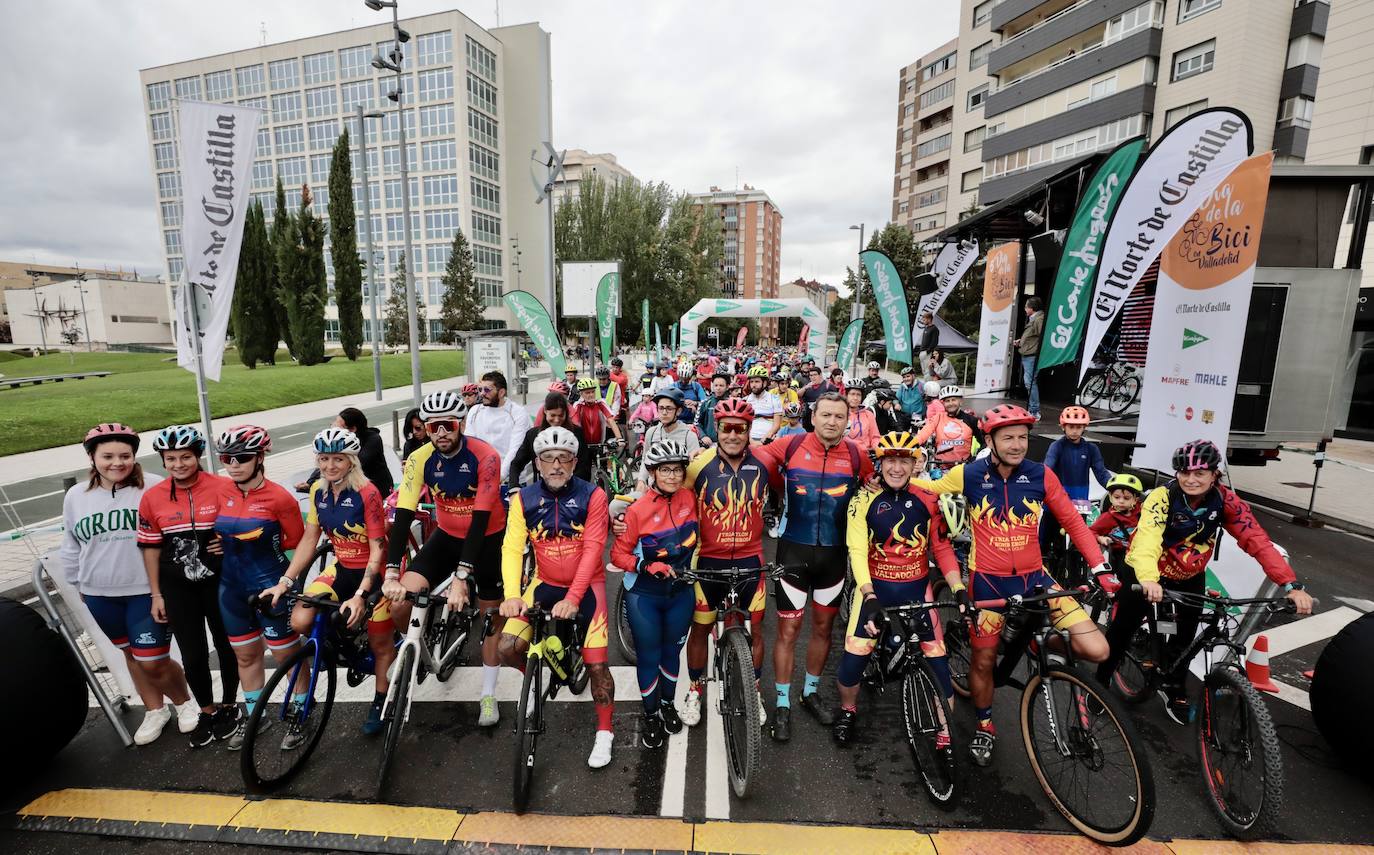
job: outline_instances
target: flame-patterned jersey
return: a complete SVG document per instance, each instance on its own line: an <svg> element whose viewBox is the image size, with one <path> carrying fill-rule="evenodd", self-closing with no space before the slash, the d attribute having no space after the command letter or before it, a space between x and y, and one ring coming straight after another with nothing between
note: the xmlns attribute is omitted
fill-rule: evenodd
<svg viewBox="0 0 1374 855"><path fill-rule="evenodd" d="M880 492L861 490L851 499L848 510L847 545L856 585L861 588L875 580L886 582L909 582L924 579L928 571L928 556L934 556L942 574L958 576L959 568L935 494L910 487L898 491L885 486Z"/></svg>
<svg viewBox="0 0 1374 855"><path fill-rule="evenodd" d="M508 597L521 590L521 575L526 541L533 547L535 559L535 576L544 583L568 589L567 597L578 605L593 581L604 576L603 556L608 524L608 501L604 490L585 480L574 477L561 490L553 491L540 479L512 494L502 549L503 582Z"/></svg>
<svg viewBox="0 0 1374 855"><path fill-rule="evenodd" d="M732 465L713 446L697 456L688 467L685 486L695 491L697 498L697 512L701 535L701 557L726 559L761 557L764 531L762 512L774 464L766 462L746 448L745 454L737 467Z"/></svg>
<svg viewBox="0 0 1374 855"><path fill-rule="evenodd" d="M428 487L435 506L438 525L445 533L460 539L466 537L474 511L489 511L485 534L492 534L503 530L506 523L506 513L500 490L500 456L492 446L477 437L462 436L458 449L451 455L444 455L431 443L416 449L406 460L401 486L398 491L397 508L414 511L418 505L421 492Z"/></svg>
<svg viewBox="0 0 1374 855"><path fill-rule="evenodd" d="M284 573L289 564L286 552L296 548L303 533L303 521L297 500L282 486L266 480L258 487L245 493L232 481L223 478L218 514L214 526L222 541L224 575L241 582L250 580L270 585Z"/></svg>
<svg viewBox="0 0 1374 855"><path fill-rule="evenodd" d="M969 525L973 540L969 561L970 571L999 576L1019 576L1043 570L1043 559L1039 548L1038 531L1041 517L1048 510L1069 534L1074 545L1093 568L1104 562L1099 546L1053 472L1038 462L1023 459L1004 480L993 461L986 458L953 468L937 481L915 480L915 486L939 493L961 493L966 497Z"/></svg>
<svg viewBox="0 0 1374 855"><path fill-rule="evenodd" d="M385 540L387 527L382 497L372 482L366 482L360 491L347 487L336 494L322 477L312 485L305 523L319 527L331 542L338 565L350 569L360 570L366 568L370 552L369 540Z"/></svg>
<svg viewBox="0 0 1374 855"><path fill-rule="evenodd" d="M1140 520L1126 558L1141 582L1187 580L1203 572L1214 555L1220 531L1224 529L1246 553L1257 560L1268 577L1280 585L1296 581L1294 572L1257 521L1249 505L1231 490L1219 484L1193 505L1174 481L1150 491L1143 504Z"/></svg>

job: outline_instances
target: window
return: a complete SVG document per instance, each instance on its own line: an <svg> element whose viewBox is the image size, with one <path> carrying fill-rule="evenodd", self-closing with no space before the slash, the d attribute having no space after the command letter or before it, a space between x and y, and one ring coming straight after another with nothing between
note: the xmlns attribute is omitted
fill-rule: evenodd
<svg viewBox="0 0 1374 855"><path fill-rule="evenodd" d="M298 124L276 128L274 132L276 154L284 154L305 152L305 143L304 128Z"/></svg>
<svg viewBox="0 0 1374 855"><path fill-rule="evenodd" d="M181 242L181 235L180 230L166 230L164 233L164 243L167 254L172 255L179 255L182 253Z"/></svg>
<svg viewBox="0 0 1374 855"><path fill-rule="evenodd" d="M339 59L338 67L340 79L345 80L369 75L369 69L371 49L369 45L365 45L344 49L338 51Z"/></svg>
<svg viewBox="0 0 1374 855"><path fill-rule="evenodd" d="M164 81L158 83L150 84L146 87L148 106L150 110L163 110L169 106L171 94L171 82Z"/></svg>
<svg viewBox="0 0 1374 855"><path fill-rule="evenodd" d="M451 139L426 142L421 144L421 169L426 170L452 170L456 169L457 158L456 153L456 141Z"/></svg>
<svg viewBox="0 0 1374 855"><path fill-rule="evenodd" d="M419 108L419 127L421 136L430 136L444 134L451 134L455 131L454 120L454 108L452 104L427 105Z"/></svg>
<svg viewBox="0 0 1374 855"><path fill-rule="evenodd" d="M1108 21L1102 44L1110 44L1144 29L1162 26L1163 18L1163 0L1152 0L1125 12L1119 16Z"/></svg>
<svg viewBox="0 0 1374 855"><path fill-rule="evenodd" d="M921 111L954 95L955 80L950 80L930 90L921 93L919 100Z"/></svg>
<svg viewBox="0 0 1374 855"><path fill-rule="evenodd" d="M386 142L399 142L401 115L405 116L405 127L407 139L414 140L416 136L416 113L413 109L404 111L388 111L382 119L371 122L368 126L368 139L371 144L375 139L374 130L380 133L381 141Z"/></svg>
<svg viewBox="0 0 1374 855"><path fill-rule="evenodd" d="M214 102L228 102L232 97L232 76L229 70L206 74L204 78L207 100Z"/></svg>
<svg viewBox="0 0 1374 855"><path fill-rule="evenodd" d="M495 115L497 111L497 95L495 87L471 73L467 74L467 90L470 103L482 109L488 113Z"/></svg>
<svg viewBox="0 0 1374 855"><path fill-rule="evenodd" d="M1191 115L1207 108L1208 104L1208 99L1203 99L1168 110L1165 115L1164 124L1164 131Z"/></svg>
<svg viewBox="0 0 1374 855"><path fill-rule="evenodd" d="M910 166L913 156L912 151L908 151L901 154L900 163L902 167Z"/></svg>
<svg viewBox="0 0 1374 855"><path fill-rule="evenodd" d="M279 176L285 188L298 190L307 180L307 162L305 157L293 157L291 158L283 158L277 161Z"/></svg>
<svg viewBox="0 0 1374 855"><path fill-rule="evenodd" d="M921 80L929 80L946 72L955 66L957 59L957 50L924 67L921 72Z"/></svg>
<svg viewBox="0 0 1374 855"><path fill-rule="evenodd" d="M500 190L496 185L474 176L469 179L473 206L499 213L500 209Z"/></svg>
<svg viewBox="0 0 1374 855"><path fill-rule="evenodd" d="M368 204L373 211L381 209L381 186L376 182L369 182L368 189ZM363 197L362 186L355 184L353 187L354 197L360 204ZM372 215L377 218L376 229L376 234L380 235L381 227L379 214Z"/></svg>
<svg viewBox="0 0 1374 855"><path fill-rule="evenodd" d="M400 170L400 146L385 146L382 150L382 166L383 174L398 174ZM407 169L414 172L418 166L416 145L412 143L406 145Z"/></svg>
<svg viewBox="0 0 1374 855"><path fill-rule="evenodd" d="M985 161L985 177L989 179L1030 169L1111 146L1140 133L1147 117L1143 114L1137 114L1086 131L1080 132L1049 142L1039 144Z"/></svg>
<svg viewBox="0 0 1374 855"><path fill-rule="evenodd" d="M971 90L967 94L967 105L966 110L971 111L981 107L987 98L989 88L988 84L984 84Z"/></svg>
<svg viewBox="0 0 1374 855"><path fill-rule="evenodd" d="M353 112L358 105L362 105L365 109L369 109L373 106L372 95L373 90L370 81L362 81L354 83L342 84L340 88L340 107L343 112Z"/></svg>
<svg viewBox="0 0 1374 855"><path fill-rule="evenodd" d="M1291 68L1306 64L1320 67L1324 42L1323 38L1315 35L1308 34L1297 37L1290 42L1287 58L1286 67Z"/></svg>
<svg viewBox="0 0 1374 855"><path fill-rule="evenodd" d="M435 244L425 246L427 270L432 273L443 273L451 257L452 249L451 244Z"/></svg>
<svg viewBox="0 0 1374 855"><path fill-rule="evenodd" d="M201 82L198 76L176 79L175 84L176 97L180 99L201 100Z"/></svg>
<svg viewBox="0 0 1374 855"><path fill-rule="evenodd" d="M301 97L299 93L292 92L271 96L273 122L295 121L301 119Z"/></svg>
<svg viewBox="0 0 1374 855"><path fill-rule="evenodd" d="M444 285L440 279L432 278L425 281L428 303L435 306L440 305L443 297ZM431 333L435 332L431 324Z"/></svg>
<svg viewBox="0 0 1374 855"><path fill-rule="evenodd" d="M310 169L310 176L312 184L322 186L327 184L329 177L332 158L331 154L322 154L320 155L313 155L309 157Z"/></svg>
<svg viewBox="0 0 1374 855"><path fill-rule="evenodd" d="M904 105L903 112L903 117L910 117L914 115L915 111L915 105L912 103L908 103Z"/></svg>
<svg viewBox="0 0 1374 855"><path fill-rule="evenodd" d="M267 99L263 96L258 96L239 100L239 105L264 112L264 114L267 110ZM262 118L265 122L265 117Z"/></svg>
<svg viewBox="0 0 1374 855"><path fill-rule="evenodd" d="M168 262L169 281L174 282L180 282L184 268L184 260L180 258L170 258Z"/></svg>
<svg viewBox="0 0 1374 855"><path fill-rule="evenodd" d="M171 227L180 226L182 222L182 207L180 202L162 202L160 205L162 223L164 227Z"/></svg>
<svg viewBox="0 0 1374 855"><path fill-rule="evenodd" d="M268 156L272 153L271 136L271 129L266 127L259 127L255 145L255 152L256 156Z"/></svg>
<svg viewBox="0 0 1374 855"><path fill-rule="evenodd" d="M423 179L423 198L425 206L436 205L456 205L460 203L459 192L459 179L455 176L428 176Z"/></svg>
<svg viewBox="0 0 1374 855"><path fill-rule="evenodd" d="M299 67L297 59L292 58L270 62L268 66L268 72L270 87L273 91L295 88L299 85Z"/></svg>
<svg viewBox="0 0 1374 855"><path fill-rule="evenodd" d="M332 82L334 78L335 68L333 51L304 56L302 62L304 69L304 83L307 85Z"/></svg>
<svg viewBox="0 0 1374 855"><path fill-rule="evenodd" d="M337 121L331 120L312 122L307 125L308 130L309 146L311 150L325 150L332 149L340 134L339 127Z"/></svg>
<svg viewBox="0 0 1374 855"><path fill-rule="evenodd" d="M497 122L471 108L468 108L468 123L470 136L478 141L494 148L498 146L497 135Z"/></svg>
<svg viewBox="0 0 1374 855"><path fill-rule="evenodd" d="M1314 105L1314 99L1303 96L1297 96L1286 99L1281 103L1278 118L1279 127L1293 126L1310 129Z"/></svg>
<svg viewBox="0 0 1374 855"><path fill-rule="evenodd" d="M970 192L977 189L981 182L983 170L981 167L963 173L961 179L961 192Z"/></svg>
<svg viewBox="0 0 1374 855"><path fill-rule="evenodd" d="M972 49L969 54L969 69L972 70L980 67L986 65L989 56L993 46L992 42L988 41Z"/></svg>
<svg viewBox="0 0 1374 855"><path fill-rule="evenodd" d="M1093 82L1090 88L1090 100L1094 101L1115 94L1117 87L1118 78L1115 74L1107 78Z"/></svg>
<svg viewBox="0 0 1374 855"><path fill-rule="evenodd" d="M944 201L946 193L945 188L939 188L930 192L918 195L916 202L916 207L919 208L930 206Z"/></svg>
<svg viewBox="0 0 1374 855"><path fill-rule="evenodd" d="M336 113L336 90L332 85L318 88L306 90L305 96L306 116L311 117L316 117L332 115Z"/></svg>
<svg viewBox="0 0 1374 855"><path fill-rule="evenodd" d="M501 224L499 218L473 211L472 216L472 227L471 236L475 240L501 245Z"/></svg>
<svg viewBox="0 0 1374 855"><path fill-rule="evenodd" d="M419 35L416 39L416 48L419 66L446 65L452 62L452 31L439 32Z"/></svg>
<svg viewBox="0 0 1374 855"><path fill-rule="evenodd" d="M377 79L377 103L386 105L390 98L390 94L397 89L398 78L392 75L386 75ZM414 101L415 85L415 80L412 75L406 74L399 77L399 82L403 101L409 103Z"/></svg>
<svg viewBox="0 0 1374 855"><path fill-rule="evenodd" d="M164 142L160 143L155 143L153 147L154 151L155 169L174 169L178 167L176 148L174 143L170 142Z"/></svg>
<svg viewBox="0 0 1374 855"><path fill-rule="evenodd" d="M451 240L455 232L459 230L461 222L461 212L456 208L448 209L430 210L425 213L425 226L427 239L436 239Z"/></svg>
<svg viewBox="0 0 1374 855"><path fill-rule="evenodd" d="M502 250L498 248L478 245L474 245L472 249L475 272L480 275L484 274L490 276L498 277L502 275Z"/></svg>
<svg viewBox="0 0 1374 855"><path fill-rule="evenodd" d="M263 70L262 64L235 69L237 95L241 98L262 93L265 89Z"/></svg>
<svg viewBox="0 0 1374 855"><path fill-rule="evenodd" d="M1209 71L1213 67L1215 56L1215 40L1209 40L1202 43L1175 53L1173 57L1173 71L1171 80L1176 81Z"/></svg>
<svg viewBox="0 0 1374 855"><path fill-rule="evenodd" d="M905 213L908 211L909 205L907 202L901 202L898 207L898 213Z"/></svg>
<svg viewBox="0 0 1374 855"><path fill-rule="evenodd" d="M918 144L916 150L916 157L919 159L949 149L951 144L951 134L947 133L938 137Z"/></svg>
<svg viewBox="0 0 1374 855"><path fill-rule="evenodd" d="M476 282L483 307L496 307L502 305L502 287L500 281L477 277ZM496 325L490 328L505 328L503 320L496 322L485 322Z"/></svg>
<svg viewBox="0 0 1374 855"><path fill-rule="evenodd" d="M150 121L152 133L153 140L170 140L173 136L173 127L172 118L170 113L158 113L150 116Z"/></svg>
<svg viewBox="0 0 1374 855"><path fill-rule="evenodd" d="M180 195L181 186L179 173L175 172L158 173L157 178L159 193L159 198L178 198Z"/></svg>
<svg viewBox="0 0 1374 855"><path fill-rule="evenodd" d="M265 190L273 188L273 166L271 160L264 160L262 161L255 161L252 168L252 189L257 190Z"/></svg>
<svg viewBox="0 0 1374 855"><path fill-rule="evenodd" d="M474 174L483 176L495 181L499 181L499 155L485 148L474 143L469 143L469 161L470 171Z"/></svg>
<svg viewBox="0 0 1374 855"><path fill-rule="evenodd" d="M398 179L391 179L383 182L383 191L385 199L385 207L393 209L399 209L403 208L402 182ZM412 204L418 203L420 198L420 179L413 177L409 177L409 185Z"/></svg>
<svg viewBox="0 0 1374 855"><path fill-rule="evenodd" d="M380 54L389 59L393 50L398 46L392 41L388 40L383 42L376 43L375 48L376 53ZM410 57L406 56L404 48L401 48L402 54L399 64L403 71L413 69L413 64Z"/></svg>
<svg viewBox="0 0 1374 855"><path fill-rule="evenodd" d="M986 126L980 126L964 134L964 146L963 150L965 153L981 149L984 140L986 135Z"/></svg>
<svg viewBox="0 0 1374 855"><path fill-rule="evenodd" d="M450 100L453 96L453 73L451 68L427 71L419 73L419 101L424 102L442 100Z"/></svg>
<svg viewBox="0 0 1374 855"><path fill-rule="evenodd" d="M1217 8L1221 5L1222 0L1181 0L1179 8L1178 21L1180 23Z"/></svg>
<svg viewBox="0 0 1374 855"><path fill-rule="evenodd" d="M496 82L496 58L495 53L469 36L465 40L465 48L468 68L492 82Z"/></svg>
<svg viewBox="0 0 1374 855"><path fill-rule="evenodd" d="M991 12L994 6L998 5L999 0L984 0L984 2L979 3L973 8L972 26L977 27L989 21L991 16Z"/></svg>

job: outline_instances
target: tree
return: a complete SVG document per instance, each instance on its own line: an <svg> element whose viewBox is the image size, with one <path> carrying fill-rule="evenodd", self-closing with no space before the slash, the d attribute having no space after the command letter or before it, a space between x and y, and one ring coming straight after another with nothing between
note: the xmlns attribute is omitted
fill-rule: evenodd
<svg viewBox="0 0 1374 855"><path fill-rule="evenodd" d="M270 276L273 265L269 250L269 240L261 203L254 202L246 214L235 288L231 311L235 324L235 338L240 362L253 370L258 362L273 363L278 340L276 310L277 304L271 290Z"/></svg>
<svg viewBox="0 0 1374 855"><path fill-rule="evenodd" d="M278 267L282 300L287 313L296 360L302 365L317 365L324 360L325 309L328 298L326 271L323 255L323 225L311 210L311 196L308 186L303 186L300 213L288 221L278 247Z"/></svg>
<svg viewBox="0 0 1374 855"><path fill-rule="evenodd" d="M447 344L457 344L457 331L476 330L482 328L484 319L483 308L476 284L473 257L467 240L459 228L455 232L451 247L451 252L441 281L444 287L440 310L440 319L442 327L441 342Z"/></svg>
<svg viewBox="0 0 1374 855"><path fill-rule="evenodd" d="M384 326L384 343L391 348L409 344L409 335L408 317L404 294L406 289L405 280L406 259L404 253L401 253L396 271L392 279L389 297L386 304ZM415 297L417 324L418 344L425 344L427 340L428 325L424 306L417 289Z"/></svg>
<svg viewBox="0 0 1374 855"><path fill-rule="evenodd" d="M286 310L282 287L282 276L277 266L285 236L292 222L291 213L287 210L284 188L280 175L276 177L274 211L274 215L270 232L269 246L271 295L278 333L287 346L287 350L294 356L293 333Z"/></svg>
<svg viewBox="0 0 1374 855"><path fill-rule="evenodd" d="M335 277L334 294L338 311L339 334L341 347L349 360L357 360L363 341L363 312L362 271L357 248L356 223L352 189L351 160L349 150L349 133L345 130L336 142L331 158L329 181L328 219Z"/></svg>

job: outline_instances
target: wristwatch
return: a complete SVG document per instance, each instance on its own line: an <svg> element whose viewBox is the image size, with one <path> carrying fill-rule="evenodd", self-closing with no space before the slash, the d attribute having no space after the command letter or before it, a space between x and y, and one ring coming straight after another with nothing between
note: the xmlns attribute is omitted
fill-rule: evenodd
<svg viewBox="0 0 1374 855"><path fill-rule="evenodd" d="M461 568L454 571L454 577L459 581L467 581L470 576L469 570Z"/></svg>
<svg viewBox="0 0 1374 855"><path fill-rule="evenodd" d="M1306 586L1300 582L1291 582L1286 584L1283 586L1284 594L1295 590L1304 591Z"/></svg>

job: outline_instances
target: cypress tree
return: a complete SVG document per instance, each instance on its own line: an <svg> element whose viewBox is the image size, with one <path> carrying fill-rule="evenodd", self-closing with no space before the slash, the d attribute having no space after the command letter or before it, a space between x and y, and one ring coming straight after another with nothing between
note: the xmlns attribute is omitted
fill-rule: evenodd
<svg viewBox="0 0 1374 855"><path fill-rule="evenodd" d="M268 240L263 209L260 203L253 203L246 214L232 309L240 361L252 370L258 362L271 362L275 352L277 340L275 305L270 293L270 279L271 261L268 251Z"/></svg>
<svg viewBox="0 0 1374 855"><path fill-rule="evenodd" d="M442 342L446 344L456 344L456 332L481 329L484 320L483 309L476 284L473 257L465 236L459 228L455 233L451 247L451 253L441 280L445 287L440 308L440 316L442 327Z"/></svg>
<svg viewBox="0 0 1374 855"><path fill-rule="evenodd" d="M323 225L311 210L311 196L307 185L302 191L302 203L298 214L291 218L280 238L278 249L278 263L282 296L291 329L294 356L300 365L313 365L324 361L325 307L328 299L326 273L323 256Z"/></svg>
<svg viewBox="0 0 1374 855"><path fill-rule="evenodd" d="M405 256L402 252L391 283L390 295L386 303L384 337L384 341L387 346L394 347L407 345L409 341L409 331L407 309L404 298L405 288ZM417 286L415 297L419 345L426 343L428 328L424 304Z"/></svg>
<svg viewBox="0 0 1374 855"><path fill-rule="evenodd" d="M278 268L281 251L293 219L287 208L283 184L279 174L276 179L274 217L270 230L269 253L272 262L271 281L271 298L277 322L277 332L286 345L289 352L294 356L295 352L292 336L293 331L286 308L286 302L283 289L284 277Z"/></svg>
<svg viewBox="0 0 1374 855"><path fill-rule="evenodd" d="M335 276L334 293L338 311L340 341L343 351L349 360L357 360L363 341L363 310L362 275L357 246L355 217L351 178L351 163L348 132L344 131L337 141L332 154L330 167L328 217Z"/></svg>

